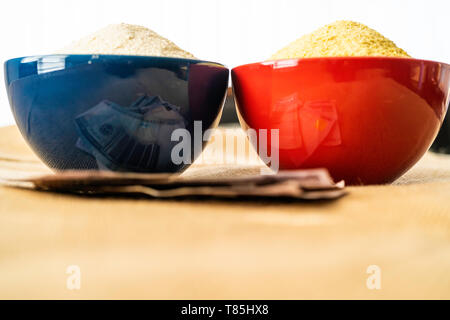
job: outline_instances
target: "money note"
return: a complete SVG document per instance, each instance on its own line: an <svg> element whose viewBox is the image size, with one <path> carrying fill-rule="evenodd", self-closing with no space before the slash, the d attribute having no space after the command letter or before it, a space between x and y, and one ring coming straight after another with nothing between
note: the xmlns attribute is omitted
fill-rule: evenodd
<svg viewBox="0 0 450 320"><path fill-rule="evenodd" d="M18 179L5 179L7 185L42 190L94 195L94 194L137 195L149 196L155 198L172 198L197 196L206 197L235 198L254 198L283 199L288 198L306 200L337 199L347 194L344 182L334 183L327 170L323 169L308 169L310 170L282 171L273 175L259 175L240 177L218 178L204 178L186 177L173 174L147 174L95 171L66 171L55 174Z"/></svg>

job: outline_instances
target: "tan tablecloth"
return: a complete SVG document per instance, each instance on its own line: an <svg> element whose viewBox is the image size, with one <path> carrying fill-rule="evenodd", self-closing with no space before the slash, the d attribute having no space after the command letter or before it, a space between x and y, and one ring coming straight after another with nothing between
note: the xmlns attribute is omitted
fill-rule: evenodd
<svg viewBox="0 0 450 320"><path fill-rule="evenodd" d="M198 201L166 201L142 199L89 198L0 187L0 298L120 298L223 299L382 298L450 298L450 157L429 154L394 186L349 187L350 195L335 202L305 203ZM0 174L16 169L35 171L47 170L30 151L14 127L0 128ZM225 175L247 173L255 167L215 167L195 166L186 173ZM368 265L378 265L381 271L381 290L369 290L366 285ZM68 290L66 268L76 264L81 270L81 290Z"/></svg>

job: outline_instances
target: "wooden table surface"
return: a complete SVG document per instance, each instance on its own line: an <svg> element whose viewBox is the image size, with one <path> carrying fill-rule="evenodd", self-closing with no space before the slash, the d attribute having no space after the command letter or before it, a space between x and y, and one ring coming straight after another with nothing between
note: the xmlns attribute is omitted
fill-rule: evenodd
<svg viewBox="0 0 450 320"><path fill-rule="evenodd" d="M0 187L0 298L46 298L205 299L250 299L357 298L450 298L450 157L429 154L394 186L351 187L349 196L333 202L270 202L163 200L115 198L91 198ZM46 170L23 142L15 127L0 128L0 173L6 173L18 168L33 171ZM210 174L233 175L250 168L194 166L191 170ZM380 269L381 289L369 289L367 267L375 265ZM80 289L69 290L67 268L74 265L80 269Z"/></svg>

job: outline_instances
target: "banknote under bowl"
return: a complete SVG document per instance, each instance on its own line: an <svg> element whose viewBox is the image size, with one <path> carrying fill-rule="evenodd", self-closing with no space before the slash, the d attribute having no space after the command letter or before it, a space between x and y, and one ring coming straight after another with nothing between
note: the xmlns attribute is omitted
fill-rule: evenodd
<svg viewBox="0 0 450 320"><path fill-rule="evenodd" d="M229 70L220 64L206 61L160 57L100 55L47 55L12 59L5 62L5 82L11 108L20 131L27 142L38 156L50 167L58 170L75 169L95 169L140 172L178 172L187 167L203 149L202 136L194 137L194 126L198 135L210 128L216 127L219 121L228 84Z"/></svg>
<svg viewBox="0 0 450 320"><path fill-rule="evenodd" d="M336 180L344 179L348 184L379 184L392 182L415 164L428 149L435 138L445 115L448 104L450 80L450 66L443 63L405 58L375 57L341 57L337 58L316 58L269 61L236 67L231 72L236 104L241 124L245 129L279 129L279 166L283 169L326 167ZM261 143L258 148L265 153L267 148L265 143ZM272 145L269 138L267 146Z"/></svg>

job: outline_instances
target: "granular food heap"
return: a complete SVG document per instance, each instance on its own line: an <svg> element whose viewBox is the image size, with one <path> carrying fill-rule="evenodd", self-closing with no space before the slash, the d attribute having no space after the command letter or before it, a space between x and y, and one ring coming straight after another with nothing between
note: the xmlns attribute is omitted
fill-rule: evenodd
<svg viewBox="0 0 450 320"><path fill-rule="evenodd" d="M140 26L122 23L108 26L88 36L77 41L57 52L67 54L115 54L128 55L159 56L196 59L192 54L183 50L169 40L161 36L155 32L147 28Z"/></svg>
<svg viewBox="0 0 450 320"><path fill-rule="evenodd" d="M270 60L310 57L325 57L348 56L381 56L410 57L405 51L397 47L395 43L385 37L376 31L362 24L351 21L338 21L331 24L323 26L314 32L303 36L277 52L271 56Z"/></svg>

